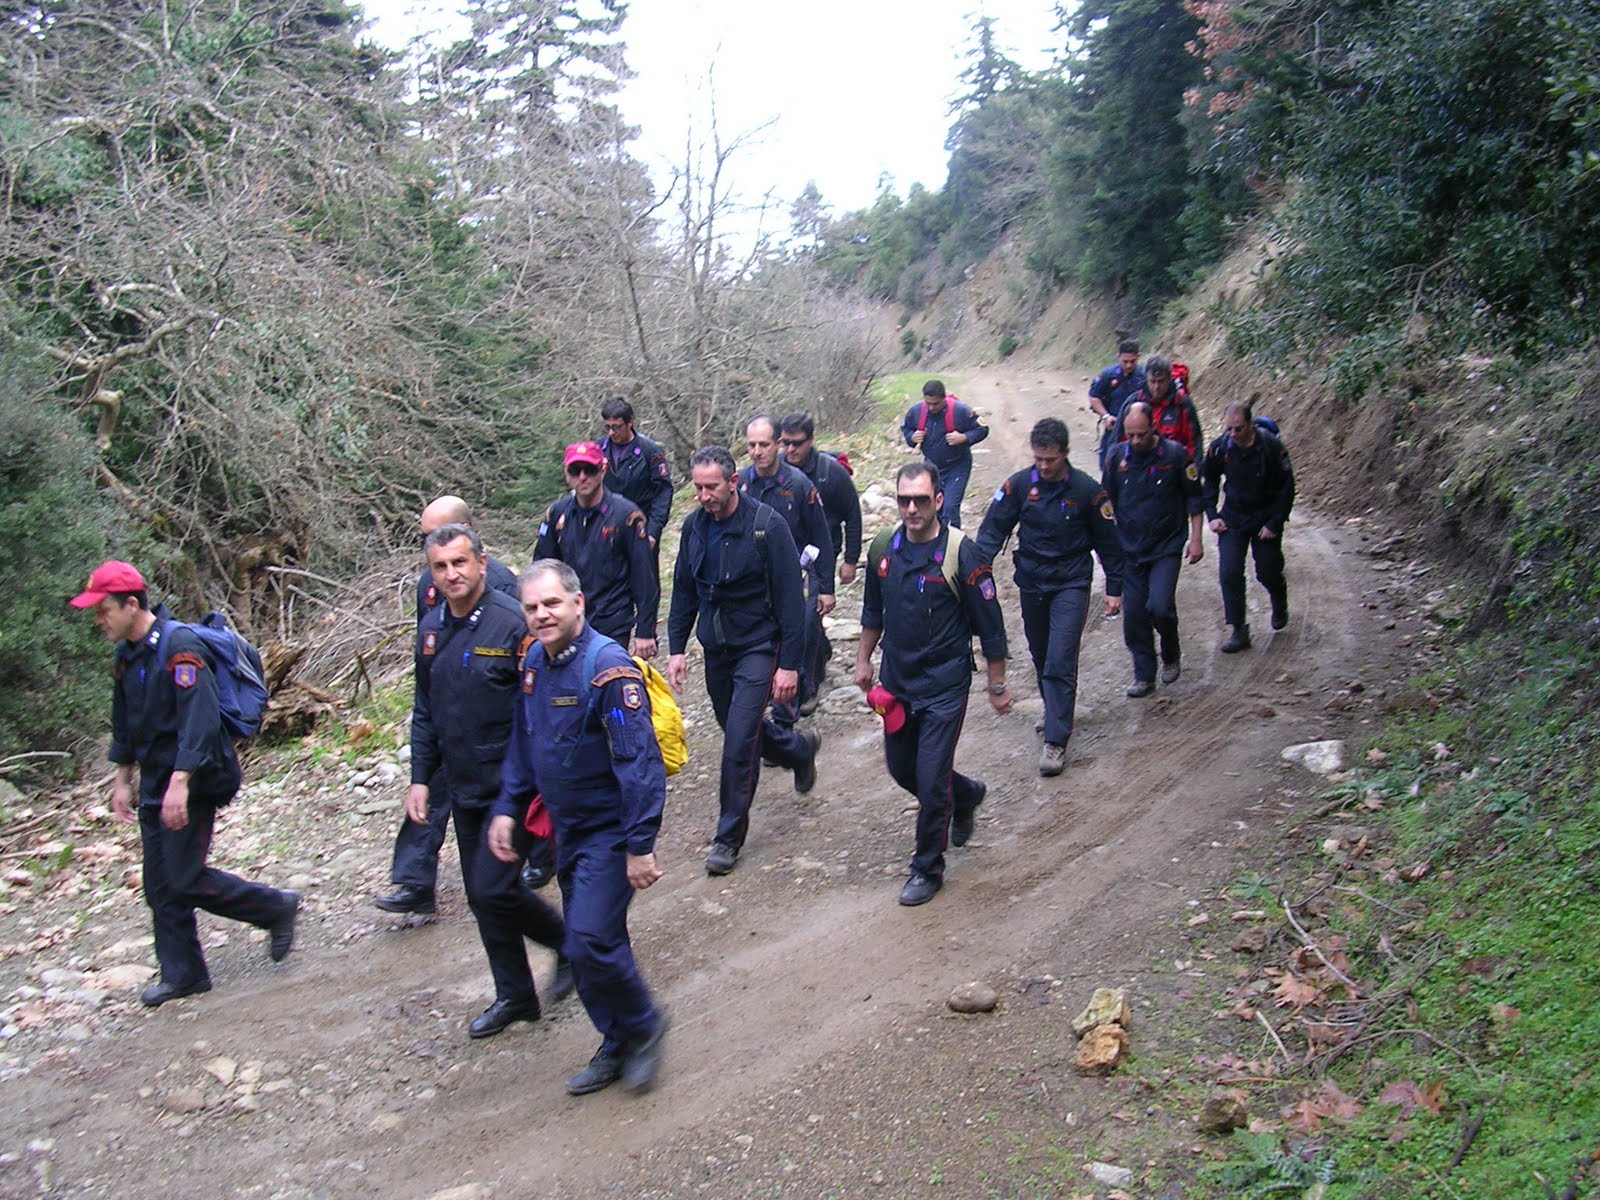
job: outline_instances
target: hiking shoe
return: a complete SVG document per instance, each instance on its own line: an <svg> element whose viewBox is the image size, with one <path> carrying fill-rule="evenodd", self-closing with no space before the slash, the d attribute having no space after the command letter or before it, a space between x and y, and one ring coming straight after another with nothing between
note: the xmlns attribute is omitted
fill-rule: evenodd
<svg viewBox="0 0 1600 1200"><path fill-rule="evenodd" d="M705 867L708 874L714 876L726 875L736 867L740 849L724 842L715 842L705 860Z"/></svg>
<svg viewBox="0 0 1600 1200"><path fill-rule="evenodd" d="M177 984L161 981L143 990L140 996L140 1002L147 1007L157 1007L171 1000L211 991L212 985L210 978L203 976L187 983Z"/></svg>
<svg viewBox="0 0 1600 1200"><path fill-rule="evenodd" d="M820 689L798 705L798 714L803 717L810 717L815 714L822 702L822 697Z"/></svg>
<svg viewBox="0 0 1600 1200"><path fill-rule="evenodd" d="M1289 616L1286 598L1282 599L1274 598L1272 604L1270 626L1273 631L1280 631L1285 628L1288 622Z"/></svg>
<svg viewBox="0 0 1600 1200"><path fill-rule="evenodd" d="M301 902L300 892L292 890L286 890L281 893L285 901L284 911L269 927L269 956L273 962L280 962L288 955L294 943L297 912Z"/></svg>
<svg viewBox="0 0 1600 1200"><path fill-rule="evenodd" d="M1220 647L1220 652L1226 654L1238 653L1249 649L1252 645L1248 625L1243 623L1232 627L1232 632L1230 636Z"/></svg>
<svg viewBox="0 0 1600 1200"><path fill-rule="evenodd" d="M942 886L942 880L936 879L918 872L912 872L902 889L898 899L899 904L903 906L918 906L929 902Z"/></svg>
<svg viewBox="0 0 1600 1200"><path fill-rule="evenodd" d="M520 1000L498 999L468 1025L469 1038L480 1039L498 1035L513 1023L519 1021L533 1022L539 1019L541 1011L537 996Z"/></svg>
<svg viewBox="0 0 1600 1200"><path fill-rule="evenodd" d="M624 1089L631 1093L638 1094L647 1091L653 1086L660 1068L664 1036L670 1023L667 1016L663 1011L659 1016L656 1029L648 1036L630 1043L625 1047L621 1067L621 1073Z"/></svg>
<svg viewBox="0 0 1600 1200"><path fill-rule="evenodd" d="M553 1002L561 1001L572 995L575 990L575 978L571 962L563 956L558 958L552 982L546 991L546 996Z"/></svg>
<svg viewBox="0 0 1600 1200"><path fill-rule="evenodd" d="M1048 742L1042 748L1038 766L1039 774L1044 777L1052 777L1060 775L1064 771L1066 759L1066 746Z"/></svg>
<svg viewBox="0 0 1600 1200"><path fill-rule="evenodd" d="M1169 686L1177 682L1181 675L1181 663L1178 659L1171 662L1162 664L1160 677L1162 685Z"/></svg>
<svg viewBox="0 0 1600 1200"><path fill-rule="evenodd" d="M952 821L950 839L952 846L961 847L968 843L974 831L976 810L986 799L987 786L981 781L976 781L979 792L978 798L965 814L956 814Z"/></svg>
<svg viewBox="0 0 1600 1200"><path fill-rule="evenodd" d="M797 794L805 795L814 788L817 777L817 757L822 741L821 733L813 729L808 729L801 735L809 745L810 753L806 761L794 769L794 789Z"/></svg>
<svg viewBox="0 0 1600 1200"><path fill-rule="evenodd" d="M436 910L434 889L417 887L413 885L400 885L392 894L375 897L373 901L376 907L388 912L407 914L432 915Z"/></svg>
<svg viewBox="0 0 1600 1200"><path fill-rule="evenodd" d="M1125 695L1131 698L1142 698L1151 695L1155 690L1155 680L1145 680L1135 679L1125 690Z"/></svg>
<svg viewBox="0 0 1600 1200"><path fill-rule="evenodd" d="M588 1065L581 1071L568 1079L566 1089L570 1095L576 1096L590 1094L604 1089L617 1081L622 1076L622 1058L602 1047L591 1059Z"/></svg>

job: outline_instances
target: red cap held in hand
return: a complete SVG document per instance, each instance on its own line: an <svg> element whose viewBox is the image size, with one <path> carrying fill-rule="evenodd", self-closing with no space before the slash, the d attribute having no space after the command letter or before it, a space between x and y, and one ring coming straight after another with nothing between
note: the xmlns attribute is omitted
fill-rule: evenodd
<svg viewBox="0 0 1600 1200"><path fill-rule="evenodd" d="M880 684L873 687L867 694L867 702L883 719L885 734L897 734L905 725L907 718L906 710L902 701Z"/></svg>

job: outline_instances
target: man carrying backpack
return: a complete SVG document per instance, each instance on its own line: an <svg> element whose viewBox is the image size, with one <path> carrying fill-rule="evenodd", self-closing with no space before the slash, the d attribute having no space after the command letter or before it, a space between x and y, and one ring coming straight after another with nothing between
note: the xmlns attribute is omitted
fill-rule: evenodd
<svg viewBox="0 0 1600 1200"><path fill-rule="evenodd" d="M92 571L85 590L69 602L74 608L93 609L99 629L115 646L111 761L117 766L110 804L118 821L135 821L134 764L140 769L137 814L143 850L143 889L151 912L160 979L141 993L141 1002L149 1007L210 990L212 986L196 927L196 908L267 930L271 960L282 961L293 945L300 894L251 882L206 865L216 812L233 798L241 782L240 762L223 720L215 660L197 633L173 619L164 606L149 610L145 578L131 565L111 559Z"/></svg>
<svg viewBox="0 0 1600 1200"><path fill-rule="evenodd" d="M1102 473L1108 451L1113 441L1119 418L1125 405L1144 389L1146 372L1139 362L1140 344L1133 340L1122 340L1118 347L1118 361L1100 372L1089 387L1089 405L1096 415L1100 434L1097 462Z"/></svg>
<svg viewBox="0 0 1600 1200"><path fill-rule="evenodd" d="M1271 603L1270 628L1281 631L1289 621L1282 535L1296 494L1289 453L1274 432L1256 423L1250 403L1234 402L1225 409L1225 432L1207 449L1202 470L1205 507L1211 530L1218 535L1219 573L1226 623L1232 627L1230 636L1219 649L1224 653L1237 653L1252 646L1246 612L1244 569L1247 548L1254 558L1256 578L1267 590ZM1227 480L1226 495L1219 506L1223 478Z"/></svg>
<svg viewBox="0 0 1600 1200"><path fill-rule="evenodd" d="M973 409L952 396L947 397L945 387L940 380L929 380L923 386L923 400L909 408L902 422L902 434L906 444L921 451L925 460L937 467L943 488L944 502L939 516L942 523L951 527L961 528L960 508L972 469L972 446L987 437L989 429L979 423Z"/></svg>

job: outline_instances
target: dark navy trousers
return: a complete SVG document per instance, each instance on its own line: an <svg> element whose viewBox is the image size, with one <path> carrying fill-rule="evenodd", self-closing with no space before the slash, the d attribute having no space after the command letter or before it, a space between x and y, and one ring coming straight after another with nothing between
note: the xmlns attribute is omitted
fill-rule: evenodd
<svg viewBox="0 0 1600 1200"><path fill-rule="evenodd" d="M532 837L518 824L512 840L520 856L510 864L495 857L489 849L487 836L490 808L452 806L465 890L490 965L497 1000L523 1001L537 996L523 939L530 939L560 954L563 949L565 931L561 914L520 882L521 868Z"/></svg>
<svg viewBox="0 0 1600 1200"><path fill-rule="evenodd" d="M971 462L967 461L944 468L939 468L940 484L944 497L944 503L941 512L941 519L944 523L957 528L961 528L961 519L960 510L971 475Z"/></svg>
<svg viewBox="0 0 1600 1200"><path fill-rule="evenodd" d="M1256 579L1265 587L1276 606L1282 609L1286 604L1285 562L1281 536L1262 540L1259 529L1230 529L1218 536L1219 576L1224 606L1225 622L1232 627L1247 623L1245 587L1245 557L1248 549L1254 560Z"/></svg>
<svg viewBox="0 0 1600 1200"><path fill-rule="evenodd" d="M266 929L284 913L287 897L279 890L245 880L205 864L212 839L216 809L212 803L191 797L188 809L189 820L182 829L172 830L161 825L160 804L144 802L137 806L143 853L143 890L153 916L154 944L163 982L181 987L207 977L208 971L197 932L196 909Z"/></svg>
<svg viewBox="0 0 1600 1200"><path fill-rule="evenodd" d="M1134 679L1153 682L1157 673L1156 639L1159 634L1161 663L1176 663L1180 656L1176 592L1182 555L1171 555L1144 562L1126 561L1123 570L1123 629L1125 643L1132 655Z"/></svg>
<svg viewBox="0 0 1600 1200"><path fill-rule="evenodd" d="M1086 621L1090 589L1085 585L1046 591L1020 591L1021 609L1025 633L1045 711L1044 741L1065 747L1073 730L1081 641Z"/></svg>
<svg viewBox="0 0 1600 1200"><path fill-rule="evenodd" d="M943 879L944 856L954 815L968 815L976 808L983 794L978 782L954 771L954 758L967 707L969 690L963 688L924 698L902 699L907 707L907 722L897 734L884 734L885 761L890 774L899 786L916 796L919 806L916 824L916 846L910 869L936 879Z"/></svg>
<svg viewBox="0 0 1600 1200"><path fill-rule="evenodd" d="M443 771L437 771L429 783L429 805L427 823L417 823L404 816L395 839L390 878L394 885L410 886L431 891L436 889L439 854L446 836L451 810L451 803L447 782Z"/></svg>
<svg viewBox="0 0 1600 1200"><path fill-rule="evenodd" d="M720 813L715 841L741 849L748 832L750 809L763 757L793 770L807 762L810 745L792 728L778 725L764 715L770 699L776 656L770 649L730 653L707 651L705 658L706 685L718 723L724 733L719 782Z"/></svg>
<svg viewBox="0 0 1600 1200"><path fill-rule="evenodd" d="M564 952L571 964L578 995L603 1040L602 1049L614 1054L655 1032L661 1017L635 961L627 927L627 913L635 891L626 879L626 834L620 828L581 832L560 831L557 873L566 925Z"/></svg>

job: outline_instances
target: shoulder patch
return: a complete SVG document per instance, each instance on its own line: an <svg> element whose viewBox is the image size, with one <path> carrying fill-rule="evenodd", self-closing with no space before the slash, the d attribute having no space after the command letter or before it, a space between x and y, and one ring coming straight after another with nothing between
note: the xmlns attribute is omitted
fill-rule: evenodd
<svg viewBox="0 0 1600 1200"><path fill-rule="evenodd" d="M1199 476L1198 469L1192 460L1187 463L1185 470L1186 477L1191 480L1197 480Z"/></svg>
<svg viewBox="0 0 1600 1200"><path fill-rule="evenodd" d="M198 680L199 673L205 666L203 658L193 653L181 652L173 655L169 661L175 686L182 689L194 688Z"/></svg>
<svg viewBox="0 0 1600 1200"><path fill-rule="evenodd" d="M998 503L1004 500L1009 488L1009 480L997 489L992 498L992 502Z"/></svg>
<svg viewBox="0 0 1600 1200"><path fill-rule="evenodd" d="M1109 499L1102 499L1098 510L1101 517L1107 521L1114 521L1115 517L1114 507Z"/></svg>
<svg viewBox="0 0 1600 1200"><path fill-rule="evenodd" d="M625 708L636 711L643 707L643 683L631 680L624 683L622 689L622 701Z"/></svg>
<svg viewBox="0 0 1600 1200"><path fill-rule="evenodd" d="M987 575L979 581L978 587L980 594L985 601L993 602L996 598L996 591L994 581L991 575Z"/></svg>
<svg viewBox="0 0 1600 1200"><path fill-rule="evenodd" d="M643 674L634 666L619 666L604 670L595 676L591 683L593 687L599 688L616 679L643 681Z"/></svg>

